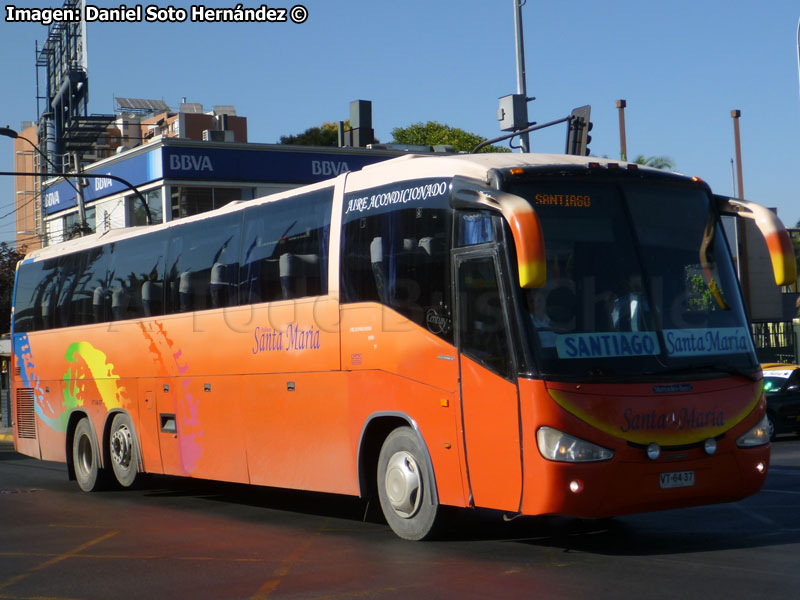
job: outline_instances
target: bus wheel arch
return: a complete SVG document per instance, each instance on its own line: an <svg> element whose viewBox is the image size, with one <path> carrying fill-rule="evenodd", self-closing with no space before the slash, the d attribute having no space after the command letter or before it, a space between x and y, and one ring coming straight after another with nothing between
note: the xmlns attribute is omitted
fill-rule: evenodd
<svg viewBox="0 0 800 600"><path fill-rule="evenodd" d="M118 485L123 488L128 488L133 485L142 469L141 452L139 447L138 438L132 419L126 411L118 410L108 414L105 424L103 439L103 458Z"/></svg>
<svg viewBox="0 0 800 600"><path fill-rule="evenodd" d="M362 497L377 498L381 506L386 521L398 536L411 540L425 539L432 534L440 511L432 462L426 445L414 421L404 415L384 414L373 416L364 428L359 451L359 475Z"/></svg>

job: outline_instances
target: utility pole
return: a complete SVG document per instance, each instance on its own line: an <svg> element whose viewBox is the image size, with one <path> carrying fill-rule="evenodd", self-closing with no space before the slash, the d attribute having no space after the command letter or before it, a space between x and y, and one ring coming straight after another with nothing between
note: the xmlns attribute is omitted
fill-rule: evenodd
<svg viewBox="0 0 800 600"><path fill-rule="evenodd" d="M618 109L619 121L620 143L620 159L623 161L627 161L626 135L625 124L625 117L624 113L626 106L626 100L620 99L615 102Z"/></svg>
<svg viewBox="0 0 800 600"><path fill-rule="evenodd" d="M748 246L747 241L747 223L743 222L739 227L740 220L737 218L737 232L739 232L739 268L740 282L744 295L746 306L749 310L751 301L750 293L749 276ZM737 177L737 197L744 200L740 134L739 121L741 114L741 110L731 110L731 116L733 119Z"/></svg>
<svg viewBox="0 0 800 600"><path fill-rule="evenodd" d="M741 115L741 110L731 110L731 117L733 118L734 130L734 135L736 159L737 170L738 198L744 199L742 165L740 136L739 119Z"/></svg>
<svg viewBox="0 0 800 600"><path fill-rule="evenodd" d="M81 169L80 156L78 152L74 152L73 155L76 177L77 187L77 198L79 213L79 218L80 236L85 235L89 229L86 219L85 203L83 186L81 180L80 173Z"/></svg>
<svg viewBox="0 0 800 600"><path fill-rule="evenodd" d="M523 0L513 0L514 4L514 15L515 33L516 55L517 81L517 93L527 101L527 96L526 75L524 53L524 46L522 22L522 10ZM520 139L523 152L530 152L529 133L524 133L520 135Z"/></svg>

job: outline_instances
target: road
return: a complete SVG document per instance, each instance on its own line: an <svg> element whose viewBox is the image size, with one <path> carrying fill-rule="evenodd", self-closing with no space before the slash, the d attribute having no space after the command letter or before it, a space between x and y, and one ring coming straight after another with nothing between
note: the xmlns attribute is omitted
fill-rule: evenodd
<svg viewBox="0 0 800 600"><path fill-rule="evenodd" d="M365 506L356 499L160 477L148 479L139 489L85 494L66 478L64 465L37 461L16 454L8 443L0 443L0 599L106 599L110 598L277 599L535 598L539 599L602 598L715 598L738 599L797 597L800 584L800 439L787 437L773 444L772 465L764 488L758 495L738 503L623 517L598 523L559 518L526 518L505 524L496 512L481 513L454 524L445 540L417 543L402 541L376 519L363 520Z"/></svg>

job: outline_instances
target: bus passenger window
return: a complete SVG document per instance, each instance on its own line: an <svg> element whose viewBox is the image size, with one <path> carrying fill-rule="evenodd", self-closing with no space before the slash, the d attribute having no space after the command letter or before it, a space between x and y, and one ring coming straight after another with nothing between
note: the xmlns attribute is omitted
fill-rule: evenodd
<svg viewBox="0 0 800 600"><path fill-rule="evenodd" d="M163 303L161 296L167 235L164 231L153 234L124 240L110 244L110 261L104 294L106 307L105 318L113 321L163 315Z"/></svg>
<svg viewBox="0 0 800 600"><path fill-rule="evenodd" d="M241 286L239 303L246 304L327 294L328 249L330 226L330 213L333 195L332 187L252 207L245 211L242 255L239 262Z"/></svg>
<svg viewBox="0 0 800 600"><path fill-rule="evenodd" d="M450 321L450 296L449 292L451 219L449 209L431 208L404 208L353 219L345 224L342 256L341 261L343 302L379 302L396 310L411 321L448 341L452 341L452 325Z"/></svg>
<svg viewBox="0 0 800 600"><path fill-rule="evenodd" d="M242 213L237 213L217 218L212 228L204 221L191 222L174 228L169 245L167 264L167 291L168 311L172 313L204 310L238 304L238 259Z"/></svg>
<svg viewBox="0 0 800 600"><path fill-rule="evenodd" d="M104 321L104 316L102 315L103 307L102 282L106 280L107 261L108 255L104 247L90 249L81 253L81 270L77 280L75 289L72 294L70 317L70 326L84 325ZM99 307L95 307L95 289L100 283L100 292L98 296ZM100 316L95 315L99 312Z"/></svg>

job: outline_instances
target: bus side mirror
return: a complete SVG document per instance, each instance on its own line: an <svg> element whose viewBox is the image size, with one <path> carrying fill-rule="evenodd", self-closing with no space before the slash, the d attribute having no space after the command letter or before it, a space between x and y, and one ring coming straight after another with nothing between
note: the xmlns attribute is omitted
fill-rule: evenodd
<svg viewBox="0 0 800 600"><path fill-rule="evenodd" d="M797 264L791 239L783 224L774 212L758 204L743 200L719 196L715 196L721 214L749 219L754 221L765 240L770 254L776 285L790 285L796 282L797 276Z"/></svg>
<svg viewBox="0 0 800 600"><path fill-rule="evenodd" d="M515 245L520 286L525 289L543 287L546 283L546 259L544 237L539 219L530 203L518 196L493 189L488 189L478 184L470 182L454 180L450 203L452 208L469 210L486 209L500 213L510 228Z"/></svg>

